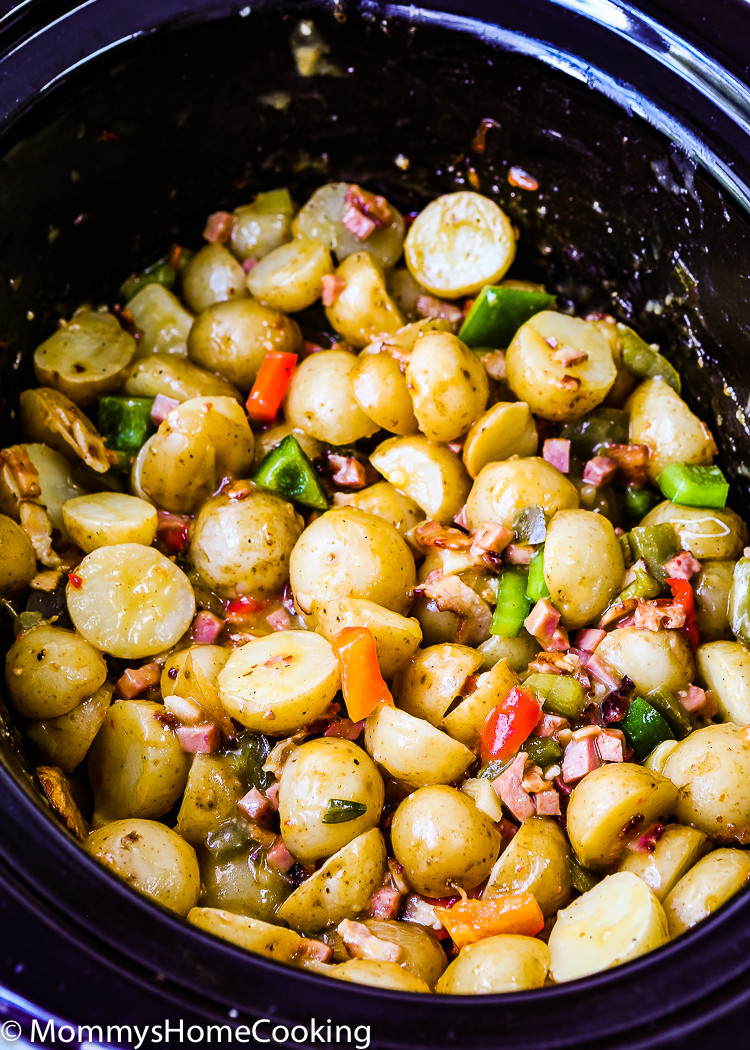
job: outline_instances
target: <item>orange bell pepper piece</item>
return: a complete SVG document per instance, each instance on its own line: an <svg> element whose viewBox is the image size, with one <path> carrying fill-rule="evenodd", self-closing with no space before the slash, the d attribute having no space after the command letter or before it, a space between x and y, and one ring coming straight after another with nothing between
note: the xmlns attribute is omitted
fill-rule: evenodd
<svg viewBox="0 0 750 1050"><path fill-rule="evenodd" d="M341 673L342 687L349 717L354 722L360 721L369 715L381 704L393 705L393 698L382 676L379 666L373 632L368 627L346 627L332 638L332 645L339 662Z"/></svg>
<svg viewBox="0 0 750 1050"><path fill-rule="evenodd" d="M297 360L297 355L289 352L269 351L263 360L252 389L246 402L246 410L250 419L261 422L271 422L276 417L290 382Z"/></svg>
<svg viewBox="0 0 750 1050"><path fill-rule="evenodd" d="M531 893L507 894L486 900L463 899L449 908L435 906L434 911L458 948L491 936L502 934L517 934L534 936L540 932L544 925L544 916L538 903Z"/></svg>

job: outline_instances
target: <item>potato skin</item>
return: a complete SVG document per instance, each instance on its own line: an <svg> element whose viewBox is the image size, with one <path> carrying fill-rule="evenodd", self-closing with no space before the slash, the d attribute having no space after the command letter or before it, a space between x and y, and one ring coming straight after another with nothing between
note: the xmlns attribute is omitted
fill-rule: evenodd
<svg viewBox="0 0 750 1050"><path fill-rule="evenodd" d="M696 863L680 880L664 901L664 909L668 920L670 936L675 937L706 918L738 892L750 879L750 856L745 850L722 848L711 852Z"/></svg>
<svg viewBox="0 0 750 1050"><path fill-rule="evenodd" d="M132 396L155 397L162 394L182 402L198 397L208 397L227 396L239 401L242 397L236 387L223 377L173 353L154 353L134 363L123 388L124 393Z"/></svg>
<svg viewBox="0 0 750 1050"><path fill-rule="evenodd" d="M291 380L285 403L286 418L291 425L312 437L336 445L347 445L377 432L378 425L363 412L355 399L352 387L352 377L357 367L357 358L351 353L341 350L323 350L309 356L296 368Z"/></svg>
<svg viewBox="0 0 750 1050"><path fill-rule="evenodd" d="M372 934L381 939L397 945L402 949L402 957L398 962L406 971L425 981L432 989L447 965L446 955L438 940L425 928L416 923L405 921L370 918L363 921Z"/></svg>
<svg viewBox="0 0 750 1050"><path fill-rule="evenodd" d="M414 410L420 429L429 440L446 443L453 441L465 434L487 405L489 390L487 374L478 357L455 336L446 332L430 332L416 342L406 369L406 381L413 400Z"/></svg>
<svg viewBox="0 0 750 1050"><path fill-rule="evenodd" d="M418 427L411 395L404 375L397 361L388 353L368 353L366 349L358 358L356 366L351 373L351 385L354 398L363 412L378 426L394 434L404 435L416 432Z"/></svg>
<svg viewBox="0 0 750 1050"><path fill-rule="evenodd" d="M474 479L488 463L507 459L511 456L532 457L536 454L538 446L538 435L535 423L526 402L498 402L491 406L471 427L464 442L463 460L469 474Z"/></svg>
<svg viewBox="0 0 750 1050"><path fill-rule="evenodd" d="M6 685L10 702L19 713L29 718L45 719L65 715L100 688L106 679L107 667L101 653L77 633L43 623L19 635L6 655Z"/></svg>
<svg viewBox="0 0 750 1050"><path fill-rule="evenodd" d="M387 292L383 269L379 262L368 251L359 251L347 256L337 269L336 274L345 284L330 306L325 307L326 316L333 327L351 346L358 349L367 346L374 338L382 333L393 334L406 324L405 319Z"/></svg>
<svg viewBox="0 0 750 1050"><path fill-rule="evenodd" d="M197 902L200 891L200 873L196 854L192 847L174 831L155 821L130 818L109 823L91 833L85 843L86 850L135 888L177 914L184 917Z"/></svg>
<svg viewBox="0 0 750 1050"><path fill-rule="evenodd" d="M376 762L384 768L398 781L412 787L434 784L448 784L461 778L474 761L474 754L463 743L440 731L423 719L416 718L389 705L380 705L367 719L365 725L365 742L368 751Z"/></svg>
<svg viewBox="0 0 750 1050"><path fill-rule="evenodd" d="M697 508L673 504L669 501L664 501L653 508L642 520L641 525L673 524L683 548L690 551L701 563L708 559L737 559L749 541L747 524L730 508L721 509Z"/></svg>
<svg viewBox="0 0 750 1050"><path fill-rule="evenodd" d="M372 959L353 959L334 966L328 974L335 979L403 992L418 993L430 992L430 988L425 981L397 963Z"/></svg>
<svg viewBox="0 0 750 1050"><path fill-rule="evenodd" d="M694 678L694 660L689 644L683 634L676 630L647 631L632 627L624 627L608 633L597 648L597 654L615 669L618 674L630 677L640 695L645 696L654 689L664 686L674 692L687 688Z"/></svg>
<svg viewBox="0 0 750 1050"><path fill-rule="evenodd" d="M184 297L190 309L197 314L215 304L235 299L247 297L246 275L242 267L227 249L222 244L205 244L189 262L182 279L182 288Z"/></svg>
<svg viewBox="0 0 750 1050"><path fill-rule="evenodd" d="M656 378L647 380L638 386L625 405L630 412L630 442L648 446L651 451L647 469L650 478L653 482L668 463L677 462L696 464L710 464L718 450L710 430L688 407L682 399L664 380Z"/></svg>
<svg viewBox="0 0 750 1050"><path fill-rule="evenodd" d="M579 628L598 619L621 588L625 571L622 550L611 522L601 515L586 510L560 510L553 518L548 530L544 550L544 569L545 579L553 603L561 613L564 626L570 629Z"/></svg>
<svg viewBox="0 0 750 1050"><path fill-rule="evenodd" d="M4 597L14 597L25 588L36 573L37 565L34 549L26 533L13 519L4 514L0 514L0 594Z"/></svg>
<svg viewBox="0 0 750 1050"><path fill-rule="evenodd" d="M734 641L720 641L706 642L696 650L696 663L701 682L711 690L722 720L740 725L750 724L750 651L741 643Z"/></svg>
<svg viewBox="0 0 750 1050"><path fill-rule="evenodd" d="M485 938L475 943L464 946L437 983L436 991L441 994L469 995L513 992L542 987L546 980L550 962L549 948L541 940L526 936L506 934Z"/></svg>
<svg viewBox="0 0 750 1050"><path fill-rule="evenodd" d="M500 836L493 824L465 794L445 785L435 785L420 788L407 797L399 806L393 817L391 832L394 855L403 866L406 877L417 892L432 897L441 897L453 892L452 884L456 883L468 891L477 887L487 876L500 850Z"/></svg>
<svg viewBox="0 0 750 1050"><path fill-rule="evenodd" d="M330 253L320 242L299 236L293 241L275 248L254 266L247 279L247 287L253 295L272 308L289 313L300 311L312 305L321 295L324 276L332 272L333 264Z"/></svg>
<svg viewBox="0 0 750 1050"><path fill-rule="evenodd" d="M66 773L72 772L84 759L108 711L112 699L113 687L106 681L101 687L66 714L51 718L27 721L24 728L26 733L50 762Z"/></svg>
<svg viewBox="0 0 750 1050"><path fill-rule="evenodd" d="M519 829L492 869L481 899L488 899L508 893L515 894L532 892L546 917L553 915L566 904L571 892L570 870L569 866L570 848L562 831L552 819L543 817L532 817L523 821Z"/></svg>
<svg viewBox="0 0 750 1050"><path fill-rule="evenodd" d="M704 561L702 569L693 580L696 614L701 640L706 643L733 637L730 626L728 614L730 593L733 580L734 561L726 559Z"/></svg>
<svg viewBox="0 0 750 1050"><path fill-rule="evenodd" d="M397 489L415 502L427 517L445 523L450 522L461 508L471 487L471 481L459 457L445 445L431 441L422 434L386 439L370 456L371 464Z"/></svg>
<svg viewBox="0 0 750 1050"><path fill-rule="evenodd" d="M705 834L696 829L677 824L671 824L664 828L655 844L653 852L627 850L618 870L635 872L650 888L662 903L677 883L712 845Z"/></svg>
<svg viewBox="0 0 750 1050"><path fill-rule="evenodd" d="M100 397L118 389L136 352L136 344L132 335L125 330L111 313L88 310L81 310L68 322L57 330L37 348L34 354L34 370L40 385L57 388L78 405L86 407Z"/></svg>
<svg viewBox="0 0 750 1050"><path fill-rule="evenodd" d="M469 528L477 528L483 522L492 522L511 528L517 512L527 506L540 505L549 516L561 510L576 509L578 505L578 493L568 478L540 457L528 457L490 463L480 471L471 489L466 504L466 520Z"/></svg>

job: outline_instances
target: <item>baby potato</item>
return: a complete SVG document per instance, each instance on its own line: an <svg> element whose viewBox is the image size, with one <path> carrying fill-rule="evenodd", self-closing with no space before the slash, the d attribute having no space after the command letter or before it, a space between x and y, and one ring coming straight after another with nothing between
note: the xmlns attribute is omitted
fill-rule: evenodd
<svg viewBox="0 0 750 1050"><path fill-rule="evenodd" d="M750 855L745 850L722 848L711 852L696 863L680 880L664 901L664 908L667 918L670 936L675 937L696 925L725 903L750 881Z"/></svg>
<svg viewBox="0 0 750 1050"><path fill-rule="evenodd" d="M73 480L71 464L63 455L41 443L34 443L18 446L26 453L37 472L40 491L38 502L44 506L52 526L58 529L65 535L66 529L62 507L66 501L84 494L86 490L82 485Z"/></svg>
<svg viewBox="0 0 750 1050"><path fill-rule="evenodd" d="M509 894L532 893L546 917L552 916L568 902L571 891L570 866L570 848L563 832L555 821L546 817L531 817L522 822L519 829L493 867L482 895L483 900Z"/></svg>
<svg viewBox="0 0 750 1050"><path fill-rule="evenodd" d="M323 443L305 433L299 429L295 429L288 423L281 423L255 435L254 468L260 463L267 453L280 444L282 440L291 433L309 459L314 460L323 453L325 447Z"/></svg>
<svg viewBox="0 0 750 1050"><path fill-rule="evenodd" d="M160 687L163 698L175 694L179 677L185 668L188 660L192 661L193 669L198 668L210 685L215 687L218 675L225 665L229 657L231 650L219 645L196 644L173 652L165 661L161 676Z"/></svg>
<svg viewBox="0 0 750 1050"><path fill-rule="evenodd" d="M720 843L747 842L750 838L750 781L746 775L750 758L750 734L747 728L728 723L719 725L712 724L697 730L681 741L668 757L664 767L664 776L669 778L679 790L676 813L679 822L694 826Z"/></svg>
<svg viewBox="0 0 750 1050"><path fill-rule="evenodd" d="M304 613L311 613L314 601L324 606L339 598L364 598L399 613L408 611L411 590L417 581L413 555L405 541L393 527L383 519L354 508L343 507L323 513L306 529L293 548L290 559L290 580L296 603Z"/></svg>
<svg viewBox="0 0 750 1050"><path fill-rule="evenodd" d="M624 627L608 633L597 648L597 654L621 676L627 675L634 682L637 693L645 697L649 692L663 686L675 693L688 687L694 676L694 660L689 644L683 633L677 630L643 630L633 627Z"/></svg>
<svg viewBox="0 0 750 1050"><path fill-rule="evenodd" d="M397 963L373 959L352 959L331 968L329 975L335 979L403 992L422 993L429 992L430 988L425 981Z"/></svg>
<svg viewBox="0 0 750 1050"><path fill-rule="evenodd" d="M382 778L367 752L352 742L341 738L323 737L307 741L295 750L284 766L279 793L279 813L282 838L289 852L303 864L310 864L329 857L355 838L379 824L385 790ZM342 822L331 822L329 808L334 800L365 805L364 812Z"/></svg>
<svg viewBox="0 0 750 1050"><path fill-rule="evenodd" d="M538 443L537 428L528 406L524 401L514 402L498 402L486 411L471 427L464 442L463 461L470 476L474 479L488 463L508 459L512 456L533 457L537 451Z"/></svg>
<svg viewBox="0 0 750 1050"><path fill-rule="evenodd" d="M378 426L394 434L404 435L417 432L418 425L407 381L397 361L387 352L371 354L364 352L359 357L350 377L352 393L361 410Z"/></svg>
<svg viewBox="0 0 750 1050"><path fill-rule="evenodd" d="M415 718L423 719L435 726L439 724L455 700L459 697L468 677L476 673L481 666L481 656L474 648L454 643L445 643L418 650L409 663L394 680L394 691L399 707Z"/></svg>
<svg viewBox="0 0 750 1050"><path fill-rule="evenodd" d="M668 463L675 462L704 465L712 463L717 448L711 432L704 422L698 418L670 385L660 378L647 380L638 386L626 403L626 409L630 411L630 442L648 446L650 453L647 470L650 478L654 482Z"/></svg>
<svg viewBox="0 0 750 1050"><path fill-rule="evenodd" d="M245 793L243 786L224 757L213 754L196 754L193 759L176 823L175 829L180 836L196 848L205 844L207 835L225 821L235 817L237 810L237 803Z"/></svg>
<svg viewBox="0 0 750 1050"><path fill-rule="evenodd" d="M733 580L734 562L730 560L710 560L703 563L702 569L692 581L697 621L701 640L707 642L732 638L728 614L730 594Z"/></svg>
<svg viewBox="0 0 750 1050"><path fill-rule="evenodd" d="M267 596L281 589L288 580L290 555L303 530L304 523L292 504L273 493L253 488L244 499L231 499L222 493L203 504L191 527L188 557L192 566L204 582L221 597L230 598L243 594Z"/></svg>
<svg viewBox="0 0 750 1050"><path fill-rule="evenodd" d="M160 394L184 402L197 397L230 397L240 401L241 396L237 388L222 376L206 370L175 354L156 352L138 361L132 367L123 388L125 394L142 397L155 397Z"/></svg>
<svg viewBox="0 0 750 1050"><path fill-rule="evenodd" d="M276 351L297 353L301 345L301 333L295 321L253 299L248 298L217 303L203 311L192 326L188 340L188 355L194 363L209 371L216 371L245 394L249 392L267 352Z"/></svg>
<svg viewBox="0 0 750 1050"><path fill-rule="evenodd" d="M601 515L585 510L560 510L553 518L548 528L544 551L544 577L552 602L560 612L564 626L569 629L577 629L598 619L621 589L625 571L622 549L611 522Z"/></svg>
<svg viewBox="0 0 750 1050"><path fill-rule="evenodd" d="M445 953L437 939L424 927L412 922L371 918L363 921L372 934L380 939L397 945L402 951L402 956L398 963L408 972L425 981L430 988L434 988L435 984L447 965Z"/></svg>
<svg viewBox="0 0 750 1050"><path fill-rule="evenodd" d="M356 348L363 348L381 333L394 333L405 324L405 319L387 292L383 267L368 251L357 251L350 255L340 264L335 273L345 283L331 305L324 308L329 322L348 344Z"/></svg>
<svg viewBox="0 0 750 1050"><path fill-rule="evenodd" d="M372 895L381 884L386 870L386 850L381 831L373 827L346 844L298 887L280 906L277 913L278 918L300 933L314 933L345 918L354 918L366 909Z"/></svg>
<svg viewBox="0 0 750 1050"><path fill-rule="evenodd" d="M98 473L105 473L111 466L104 441L88 417L62 392L49 387L24 390L19 396L19 401L22 429L24 436L28 442L41 443L69 458L82 460L90 469Z"/></svg>
<svg viewBox="0 0 750 1050"><path fill-rule="evenodd" d="M412 787L437 784L448 784L462 777L475 760L474 754L463 744L430 725L427 721L412 716L391 706L379 706L365 721L365 741L367 749L375 761L402 783Z"/></svg>
<svg viewBox="0 0 750 1050"><path fill-rule="evenodd" d="M648 769L659 774L663 774L665 765L668 758L678 745L677 739L666 739L657 745L643 761L643 765Z"/></svg>
<svg viewBox="0 0 750 1050"><path fill-rule="evenodd" d="M677 824L671 824L664 828L655 844L652 852L627 850L617 870L634 872L652 889L658 900L663 902L676 884L711 846L705 834L696 829Z"/></svg>
<svg viewBox="0 0 750 1050"><path fill-rule="evenodd" d="M388 439L379 445L370 456L370 462L393 486L414 501L429 518L444 523L451 522L463 505L471 486L471 482L459 457L445 445L432 442L422 434Z"/></svg>
<svg viewBox="0 0 750 1050"><path fill-rule="evenodd" d="M464 946L440 979L436 989L437 993L460 995L491 994L520 991L542 987L545 983L550 964L550 952L546 944L536 938L518 935L505 934L485 938L475 943Z"/></svg>
<svg viewBox="0 0 750 1050"><path fill-rule="evenodd" d="M525 671L540 649L538 642L523 628L516 639L494 635L477 647L477 651L483 658L482 670L488 670L498 662L505 659L513 671L519 674Z"/></svg>
<svg viewBox="0 0 750 1050"><path fill-rule="evenodd" d="M418 623L414 618L408 618L365 599L344 598L320 608L314 605L313 616L317 625L315 630L329 641L340 631L348 627L367 627L373 632L380 671L388 680L410 660L422 640L422 633Z"/></svg>
<svg viewBox="0 0 750 1050"><path fill-rule="evenodd" d="M233 211L234 221L228 244L232 252L241 262L250 258L261 259L270 252L292 239L292 220L295 208L290 196L286 190L274 190L260 193L251 204L238 207Z"/></svg>
<svg viewBox="0 0 750 1050"><path fill-rule="evenodd" d="M62 506L62 514L68 536L86 553L105 545L124 543L137 543L147 546L152 545L157 529L157 511L151 504L137 497L115 492L100 492L94 494L78 496L68 500Z"/></svg>
<svg viewBox="0 0 750 1050"><path fill-rule="evenodd" d="M252 640L234 650L217 677L220 699L231 716L248 728L276 735L293 732L320 716L332 702L340 686L339 665L330 643L317 634L295 630L286 630Z"/></svg>
<svg viewBox="0 0 750 1050"><path fill-rule="evenodd" d="M67 586L68 611L77 630L97 649L123 659L136 659L157 654L174 645L187 630L195 612L195 598L192 587L185 573L167 557L155 549L131 542L97 548L83 559Z"/></svg>
<svg viewBox="0 0 750 1050"><path fill-rule="evenodd" d="M67 714L102 687L107 675L106 664L100 652L84 637L69 630L42 623L18 635L6 656L6 684L9 702L22 715L29 718L48 719Z"/></svg>
<svg viewBox="0 0 750 1050"><path fill-rule="evenodd" d="M80 310L71 320L60 327L36 349L33 360L35 373L40 385L56 388L78 405L87 406L99 397L118 389L136 352L135 340L111 313Z"/></svg>
<svg viewBox="0 0 750 1050"><path fill-rule="evenodd" d="M722 720L740 725L750 724L750 651L741 643L734 641L714 641L701 645L696 652L696 665L701 681L710 689Z"/></svg>
<svg viewBox="0 0 750 1050"><path fill-rule="evenodd" d="M142 358L155 353L173 354L183 358L187 355L187 338L195 317L188 312L174 294L158 283L148 283L128 301L127 307L138 330L137 357Z"/></svg>
<svg viewBox="0 0 750 1050"><path fill-rule="evenodd" d="M405 374L419 428L429 440L447 443L457 439L467 432L472 424L485 409L489 395L488 376L478 357L455 336L447 332L431 332L418 340L412 352Z"/></svg>
<svg viewBox="0 0 750 1050"><path fill-rule="evenodd" d="M167 713L163 705L149 701L130 700L115 702L110 708L89 751L88 770L95 801L94 827L125 817L155 819L168 812L181 795L186 785L192 757L184 752L175 733L160 720Z"/></svg>
<svg viewBox="0 0 750 1050"><path fill-rule="evenodd" d="M311 306L321 295L324 276L333 272L333 263L330 252L323 243L301 237L274 249L254 266L247 279L247 286L252 295L274 309L290 313L297 312Z"/></svg>
<svg viewBox="0 0 750 1050"><path fill-rule="evenodd" d="M578 494L574 486L560 471L538 456L490 463L482 469L474 482L466 502L466 521L470 529L477 528L484 522L491 522L511 528L516 514L525 507L535 505L541 506L547 515L551 516L562 510L578 508Z"/></svg>
<svg viewBox="0 0 750 1050"><path fill-rule="evenodd" d="M345 497L345 503L336 504L351 506L384 519L392 525L403 536L424 518L424 514L420 507L408 496L400 492L388 482L381 481Z"/></svg>
<svg viewBox="0 0 750 1050"><path fill-rule="evenodd" d="M385 267L391 267L401 255L405 228L404 218L390 203L390 219L372 231L365 241L356 236L341 220L348 206L347 196L352 188L348 182L327 183L318 188L295 216L292 226L296 238L308 237L320 242L334 252L339 262L354 253L364 249L373 256Z"/></svg>
<svg viewBox="0 0 750 1050"><path fill-rule="evenodd" d="M180 404L169 413L138 455L134 469L137 489L163 509L178 513L194 513L217 489L224 477L239 478L248 475L253 463L254 439L246 414L236 401L228 397L199 397Z"/></svg>
<svg viewBox="0 0 750 1050"><path fill-rule="evenodd" d="M666 943L670 937L664 910L650 888L632 872L618 872L605 878L559 913L549 938L552 977L558 983L575 979L605 970L635 958Z"/></svg>
<svg viewBox="0 0 750 1050"><path fill-rule="evenodd" d="M478 677L477 686L468 696L460 700L454 708L443 718L438 727L470 748L476 749L480 742L480 735L490 713L496 706L504 701L511 689L519 684L518 677L506 661L499 661L487 672Z"/></svg>
<svg viewBox="0 0 750 1050"><path fill-rule="evenodd" d="M106 681L102 686L67 713L55 717L39 720L29 720L24 727L26 734L36 745L48 761L66 773L71 773L84 759L109 709L114 688Z"/></svg>
<svg viewBox="0 0 750 1050"><path fill-rule="evenodd" d="M177 834L162 824L152 820L130 818L116 821L91 832L84 845L86 850L137 890L180 916L185 916L197 903L200 890L200 873L196 854L192 847Z"/></svg>
<svg viewBox="0 0 750 1050"><path fill-rule="evenodd" d="M362 410L355 399L352 388L352 375L357 366L357 358L344 350L328 350L315 353L303 360L293 374L286 397L285 410L288 422L310 436L335 445L346 445L375 433L379 427Z"/></svg>
<svg viewBox="0 0 750 1050"><path fill-rule="evenodd" d="M574 788L570 796L567 813L567 825L569 840L577 858L583 866L596 871L607 870L617 863L626 849L626 833L631 826L645 828L658 820L678 811L677 791L670 779L630 762L606 764L587 774ZM641 818L639 825L631 825L635 816Z"/></svg>
<svg viewBox="0 0 750 1050"><path fill-rule="evenodd" d="M246 274L241 265L223 245L216 243L204 245L188 263L182 277L182 292L189 309L198 314L215 304L247 296L246 281Z"/></svg>
<svg viewBox="0 0 750 1050"><path fill-rule="evenodd" d="M701 562L707 559L735 559L741 556L743 549L749 543L748 528L744 521L731 509L694 508L663 501L651 510L642 520L641 525L673 524L683 548L690 551Z"/></svg>
<svg viewBox="0 0 750 1050"><path fill-rule="evenodd" d="M414 279L408 269L404 266L396 266L388 275L387 286L391 296L405 317L414 320L417 316L416 306L418 298L426 292Z"/></svg>
<svg viewBox="0 0 750 1050"><path fill-rule="evenodd" d="M34 549L26 533L13 519L4 514L0 514L0 596L11 598L22 592L36 573L37 565Z"/></svg>
<svg viewBox="0 0 750 1050"><path fill-rule="evenodd" d="M508 348L506 356L506 380L516 397L528 404L532 412L544 418L560 422L579 419L602 402L614 384L617 374L609 341L596 324L546 309L536 314L520 327Z"/></svg>
<svg viewBox="0 0 750 1050"><path fill-rule="evenodd" d="M281 962L293 962L301 952L302 939L297 933L273 923L234 913L221 908L196 907L191 909L187 916L188 922L220 938L247 950Z"/></svg>
<svg viewBox="0 0 750 1050"><path fill-rule="evenodd" d="M467 891L474 889L487 877L500 850L500 836L493 824L475 805L469 797L456 789L443 785L420 787L400 804L393 817L391 832L394 855L403 866L406 878L417 892L430 897L442 897L455 892L455 883Z"/></svg>
<svg viewBox="0 0 750 1050"><path fill-rule="evenodd" d="M443 195L431 201L416 218L409 229L404 245L405 261L414 279L425 289L435 295L451 299L476 293L486 284L495 284L505 273L515 257L515 235L509 219L493 200L469 190Z"/></svg>

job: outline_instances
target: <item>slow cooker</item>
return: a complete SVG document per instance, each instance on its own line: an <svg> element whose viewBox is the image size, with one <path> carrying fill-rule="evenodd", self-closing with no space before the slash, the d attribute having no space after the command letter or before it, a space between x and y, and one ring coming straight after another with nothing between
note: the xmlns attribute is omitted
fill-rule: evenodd
<svg viewBox="0 0 750 1050"><path fill-rule="evenodd" d="M516 275L540 279L580 311L607 309L665 347L682 369L691 405L714 423L736 510L750 511L747 342L750 337L750 7L742 0L629 4L610 0L450 0L412 5L346 0L25 0L0 18L0 341L4 440L11 441L14 399L30 378L30 351L83 299L111 300L123 275L159 256L173 240L197 244L206 212L243 203L258 190L286 184L299 198L323 180L348 179L385 193L406 212L439 193L470 184L495 197L522 231ZM62 1046L87 1041L133 1046L230 1040L250 1045L476 1048L713 1047L743 1036L750 1016L750 895L744 893L687 936L629 965L565 986L503 997L420 997L335 982L272 963L206 936L130 890L90 859L50 816L7 715L0 740L0 966L2 1038ZM301 22L311 23L327 51L319 75L300 77L290 43ZM521 189L507 178L512 166L532 175L538 189Z"/></svg>

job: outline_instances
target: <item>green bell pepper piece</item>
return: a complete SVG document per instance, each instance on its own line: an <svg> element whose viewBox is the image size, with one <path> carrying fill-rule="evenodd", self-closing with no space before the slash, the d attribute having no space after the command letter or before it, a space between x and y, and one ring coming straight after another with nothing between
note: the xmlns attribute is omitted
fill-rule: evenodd
<svg viewBox="0 0 750 1050"><path fill-rule="evenodd" d="M531 607L531 602L527 596L528 576L521 568L505 568L499 579L497 601L490 627L490 634L514 638L518 636Z"/></svg>
<svg viewBox="0 0 750 1050"><path fill-rule="evenodd" d="M563 749L557 741L550 737L542 737L530 736L522 746L522 750L527 753L528 759L543 769L560 761L563 755Z"/></svg>
<svg viewBox="0 0 750 1050"><path fill-rule="evenodd" d="M151 411L155 400L149 398L106 396L100 398L98 404L98 427L109 448L119 452L133 455L137 453L156 428L151 418Z"/></svg>
<svg viewBox="0 0 750 1050"><path fill-rule="evenodd" d="M619 604L624 602L631 598L650 600L657 598L661 591L659 583L648 573L635 570L635 579L618 595L613 604Z"/></svg>
<svg viewBox="0 0 750 1050"><path fill-rule="evenodd" d="M208 833L205 846L217 861L227 860L251 848L253 840L249 831L239 820L233 820L221 825Z"/></svg>
<svg viewBox="0 0 750 1050"><path fill-rule="evenodd" d="M622 323L618 323L617 328L622 340L623 354L623 363L628 370L640 379L660 378L667 383L679 394L681 390L681 382L679 374L673 365L657 350L647 343L630 328Z"/></svg>
<svg viewBox="0 0 750 1050"><path fill-rule="evenodd" d="M148 284L156 283L160 284L168 290L172 291L175 285L176 275L175 269L163 258L140 271L134 273L121 285L119 294L122 301L126 303Z"/></svg>
<svg viewBox="0 0 750 1050"><path fill-rule="evenodd" d="M750 645L750 559L743 557L734 566L733 580L730 590L728 611L731 630L740 642Z"/></svg>
<svg viewBox="0 0 750 1050"><path fill-rule="evenodd" d="M566 424L561 430L560 437L570 441L572 450L581 457L589 457L601 446L609 444L627 444L629 437L629 413L624 410L601 408L592 411L582 418Z"/></svg>
<svg viewBox="0 0 750 1050"><path fill-rule="evenodd" d="M637 487L629 484L622 493L623 505L628 518L635 521L641 520L659 501L659 494L649 486Z"/></svg>
<svg viewBox="0 0 750 1050"><path fill-rule="evenodd" d="M673 525L668 522L651 526L635 526L628 535L630 544L633 554L634 560L643 559L646 563L649 573L653 577L661 584L665 579L664 564L683 548Z"/></svg>
<svg viewBox="0 0 750 1050"><path fill-rule="evenodd" d="M533 673L524 682L524 688L528 689L532 694L543 702L543 709L548 712L562 716L569 719L574 719L580 716L587 702L586 693L581 683L576 679L568 676L544 673Z"/></svg>
<svg viewBox="0 0 750 1050"><path fill-rule="evenodd" d="M498 776L515 761L516 755L514 754L510 759L496 759L490 761L480 768L476 775L476 779L484 779L493 780Z"/></svg>
<svg viewBox="0 0 750 1050"><path fill-rule="evenodd" d="M516 542L525 545L535 545L543 542L546 538L547 524L545 513L541 506L534 505L523 508L517 512L513 520L513 526Z"/></svg>
<svg viewBox="0 0 750 1050"><path fill-rule="evenodd" d="M504 349L509 345L518 329L535 314L554 305L556 297L550 293L500 286L484 286L475 299L459 332L459 338L470 348Z"/></svg>
<svg viewBox="0 0 750 1050"><path fill-rule="evenodd" d="M568 864L570 872L571 882L572 887L580 893L585 893L591 889L601 881L602 876L581 865L572 854L568 856Z"/></svg>
<svg viewBox="0 0 750 1050"><path fill-rule="evenodd" d="M711 466L677 463L669 463L657 477L657 483L665 497L674 503L686 506L724 509L729 491L729 484L718 466Z"/></svg>
<svg viewBox="0 0 750 1050"><path fill-rule="evenodd" d="M693 727L687 712L673 692L663 685L648 693L646 699L666 721L677 740L683 739L690 733Z"/></svg>
<svg viewBox="0 0 750 1050"><path fill-rule="evenodd" d="M227 759L235 772L248 787L254 787L261 792L267 790L275 780L273 774L262 769L274 745L272 740L265 735L248 730L237 736L236 746L226 752Z"/></svg>
<svg viewBox="0 0 750 1050"><path fill-rule="evenodd" d="M644 759L657 745L665 740L674 739L674 734L661 714L649 703L637 695L631 702L626 715L621 724L623 730L636 756L640 760Z"/></svg>
<svg viewBox="0 0 750 1050"><path fill-rule="evenodd" d="M527 586L527 595L530 600L535 603L550 596L544 577L544 546L543 546L535 552L530 562Z"/></svg>
<svg viewBox="0 0 750 1050"><path fill-rule="evenodd" d="M259 465L252 479L258 485L280 494L285 498L318 510L327 510L329 505L327 496L312 464L295 438L290 434L268 452Z"/></svg>
<svg viewBox="0 0 750 1050"><path fill-rule="evenodd" d="M329 799L322 821L325 824L336 824L345 823L356 819L364 814L367 810L367 805L363 803L349 800L333 799Z"/></svg>

